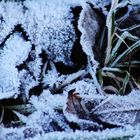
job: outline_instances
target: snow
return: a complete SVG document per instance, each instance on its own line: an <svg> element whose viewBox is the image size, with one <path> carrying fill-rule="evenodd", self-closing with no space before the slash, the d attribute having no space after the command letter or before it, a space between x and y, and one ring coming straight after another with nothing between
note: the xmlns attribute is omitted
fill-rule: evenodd
<svg viewBox="0 0 140 140"><path fill-rule="evenodd" d="M43 91L39 97L35 96L32 96L30 100L30 101L34 106L37 110L44 110L48 108L57 109L55 108L60 108L62 109L66 102L66 98L67 98L66 94L61 94L59 95L55 94L57 95L52 95L50 91L48 90L43 90Z"/></svg>

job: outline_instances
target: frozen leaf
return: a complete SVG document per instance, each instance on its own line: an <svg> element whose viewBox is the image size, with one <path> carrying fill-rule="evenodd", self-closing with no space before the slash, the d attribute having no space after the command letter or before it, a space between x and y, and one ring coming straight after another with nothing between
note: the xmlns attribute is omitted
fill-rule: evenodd
<svg viewBox="0 0 140 140"><path fill-rule="evenodd" d="M91 6L92 5L86 4L83 8L82 13L81 11L80 17L78 23L78 28L82 34L80 40L81 45L83 50L86 54L88 58L89 73L90 73L97 88L99 93L102 94L103 94L103 92L100 85L99 85L98 81L96 77L96 71L98 67L98 62L95 60L99 59L100 55L100 51L101 51L97 42L99 42L96 40L98 40L101 28L102 25L103 27L101 17L99 16Z"/></svg>
<svg viewBox="0 0 140 140"><path fill-rule="evenodd" d="M138 95L133 97L133 95L129 94L131 95L123 96L110 96L99 104L93 111L92 113L97 115L99 119L110 124L112 124L120 126L124 126L128 124L133 125L137 125L135 124L140 123L139 117L140 115L140 104L139 106L140 96Z"/></svg>
<svg viewBox="0 0 140 140"><path fill-rule="evenodd" d="M30 115L27 119L27 125L32 126L34 126L41 127L45 133L49 132L58 131L69 131L71 130L67 122L67 121L64 116L62 111L62 107L65 103L65 97L62 96L64 95L53 95L49 92L51 91L44 90L42 94L38 97L36 96L32 96L31 101L30 101L32 105L36 108L37 111L36 111Z"/></svg>
<svg viewBox="0 0 140 140"><path fill-rule="evenodd" d="M75 92L80 94L81 95L88 95L93 96L98 94L97 91L97 89L92 80L87 78L83 78L85 79L79 80L78 81L71 84L66 87L65 90L68 92L74 89L75 89Z"/></svg>
<svg viewBox="0 0 140 140"><path fill-rule="evenodd" d="M74 122L77 123L80 128L80 129L85 130L94 130L101 129L102 127L102 125L98 124L96 121L92 120L90 116L90 112L91 112L94 107L95 109L96 104L98 104L98 101L93 103L92 99L88 98L88 101L87 99L83 99L81 96L76 93L69 93L67 104L65 108L64 109L64 114L66 117L70 122Z"/></svg>
<svg viewBox="0 0 140 140"><path fill-rule="evenodd" d="M13 32L13 30L18 31L20 30L16 29L20 24L24 29L24 32L27 33L32 44L34 44L37 48L41 48L47 52L48 58L56 62L60 61L66 64L72 64L70 57L72 48L75 40L76 38L74 28L72 24L73 16L71 12L71 4L75 2L66 2L62 0L60 1L41 1L28 1L28 0L21 3L12 1L0 2L0 31L1 29L0 36L0 44L4 41L7 36Z"/></svg>
<svg viewBox="0 0 140 140"><path fill-rule="evenodd" d="M140 118L139 120L140 114L140 108L139 101L140 103L140 98L139 94L136 94L134 97L134 94L132 94L125 96L121 96L111 95L107 97L103 96L101 97L81 96L76 93L70 93L68 97L67 105L64 111L65 114L72 114L74 116L78 119L87 119L87 120L95 122L99 120L106 123L119 126L131 125L135 125L138 123L140 123ZM69 120L69 116L67 115L67 117Z"/></svg>
<svg viewBox="0 0 140 140"><path fill-rule="evenodd" d="M7 98L12 96L16 93L17 94L19 94L20 80L18 73L18 71L17 66L21 64L22 62L26 60L30 51L31 47L31 46L30 42L26 42L21 35L22 34L15 33L8 38L3 46L3 47L0 51L0 90L1 94L3 94L0 98ZM10 94L11 92L11 96Z"/></svg>
<svg viewBox="0 0 140 140"><path fill-rule="evenodd" d="M82 46L83 50L87 55L91 57L93 54L93 50L92 50L95 45L95 40L98 35L99 31L100 26L99 28L99 26L97 14L95 12L91 7L91 6L87 4L87 6L86 4L84 8L83 6L83 9L80 15L80 18L78 22L78 27L82 34L80 42Z"/></svg>

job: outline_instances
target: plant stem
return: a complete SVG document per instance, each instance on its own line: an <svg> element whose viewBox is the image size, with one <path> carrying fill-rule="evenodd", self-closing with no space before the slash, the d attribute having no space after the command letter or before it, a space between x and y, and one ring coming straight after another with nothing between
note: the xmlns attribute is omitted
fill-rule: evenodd
<svg viewBox="0 0 140 140"><path fill-rule="evenodd" d="M112 45L112 41L114 33L112 33L112 27L114 23L113 24L112 18L113 14L118 3L118 0L112 0L111 8L109 12L107 17L106 24L108 31L108 39L106 52L105 65L107 65L110 59Z"/></svg>

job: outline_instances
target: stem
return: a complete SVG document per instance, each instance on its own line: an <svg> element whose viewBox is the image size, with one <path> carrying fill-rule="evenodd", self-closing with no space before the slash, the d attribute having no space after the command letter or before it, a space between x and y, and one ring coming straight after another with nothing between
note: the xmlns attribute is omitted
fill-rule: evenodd
<svg viewBox="0 0 140 140"><path fill-rule="evenodd" d="M55 89L54 87L51 89L49 89L53 92L56 92L63 88L64 87L71 83L78 78L86 74L87 73L86 70L81 70L77 72L69 75L68 76L60 85L60 82L56 82L55 85L56 85Z"/></svg>
<svg viewBox="0 0 140 140"><path fill-rule="evenodd" d="M111 8L108 14L107 18L106 25L108 29L108 36L107 49L106 48L107 51L106 52L105 65L107 65L109 61L111 53L112 45L112 41L114 33L112 33L112 16L115 9L118 3L118 0L112 0Z"/></svg>
<svg viewBox="0 0 140 140"><path fill-rule="evenodd" d="M88 58L89 70L89 72L91 75L93 79L93 81L95 85L97 88L98 92L100 95L104 95L104 93L102 89L101 90L101 86L98 81L96 76L97 70L97 66L92 66L90 60L89 56Z"/></svg>

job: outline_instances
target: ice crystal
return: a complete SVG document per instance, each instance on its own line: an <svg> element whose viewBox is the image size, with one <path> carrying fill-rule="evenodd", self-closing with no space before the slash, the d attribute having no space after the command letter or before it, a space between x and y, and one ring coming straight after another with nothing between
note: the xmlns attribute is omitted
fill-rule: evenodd
<svg viewBox="0 0 140 140"><path fill-rule="evenodd" d="M75 33L74 28L72 24L73 16L71 12L70 5L66 4L66 5L62 2L60 1L56 3L56 2L53 3L52 1L48 2L49 1L27 1L23 2L23 4L16 2L1 2L0 6L1 16L2 20L3 18L2 24L0 24L1 31L0 36L0 42L1 44L5 37L6 36L15 28L15 26L20 24L28 35L32 43L36 45L36 47L40 47L45 50L48 56L48 58L56 62L61 61L65 63L66 64L71 64L70 58L71 52L72 47L75 40Z"/></svg>

